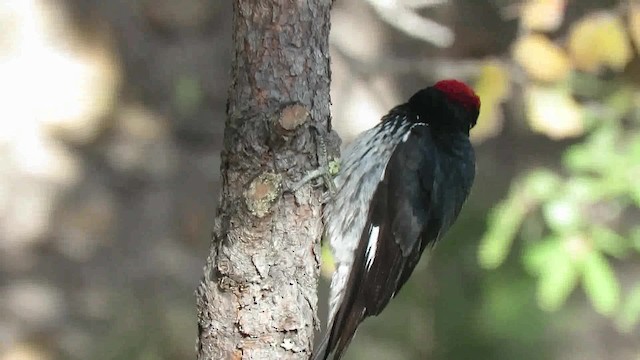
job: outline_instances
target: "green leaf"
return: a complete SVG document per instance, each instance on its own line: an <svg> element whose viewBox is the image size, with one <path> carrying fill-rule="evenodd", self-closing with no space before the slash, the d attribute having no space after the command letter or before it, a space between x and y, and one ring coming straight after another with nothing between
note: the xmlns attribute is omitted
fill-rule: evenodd
<svg viewBox="0 0 640 360"><path fill-rule="evenodd" d="M579 145L575 145L565 152L564 157L564 163L570 170L577 171L582 171L591 169L593 165L591 158L591 153L589 148L583 144Z"/></svg>
<svg viewBox="0 0 640 360"><path fill-rule="evenodd" d="M550 257L548 263L540 277L538 282L537 295L539 305L543 310L550 311L554 311L560 308L566 301L569 295L577 285L578 277L578 273L575 265L568 256L561 256L557 252L556 256Z"/></svg>
<svg viewBox="0 0 640 360"><path fill-rule="evenodd" d="M630 196L633 200L635 204L635 206L640 207L640 186L639 186L635 185L637 186L632 186L629 188Z"/></svg>
<svg viewBox="0 0 640 360"><path fill-rule="evenodd" d="M601 187L599 179L586 176L575 176L568 179L565 184L566 196L573 201L580 203L589 203L598 201L601 197Z"/></svg>
<svg viewBox="0 0 640 360"><path fill-rule="evenodd" d="M539 275L543 273L547 267L548 264L557 261L565 261L561 242L555 237L551 237L544 240L536 242L526 247L522 258L526 270L532 274Z"/></svg>
<svg viewBox="0 0 640 360"><path fill-rule="evenodd" d="M628 151L626 153L629 157L631 164L639 164L640 162L640 134L639 132L636 136L632 136L628 139L629 143Z"/></svg>
<svg viewBox="0 0 640 360"><path fill-rule="evenodd" d="M620 296L620 288L614 272L608 261L603 255L596 251L592 251L583 259L583 285L586 293L596 310L603 315L611 315L616 309L618 305Z"/></svg>
<svg viewBox="0 0 640 360"><path fill-rule="evenodd" d="M600 174L606 173L612 165L612 161L616 156L615 151L615 147L619 142L621 137L619 131L611 126L601 126L593 131L586 142L571 146L565 153L563 159L564 165L574 172L589 171ZM610 122L605 123L610 125Z"/></svg>
<svg viewBox="0 0 640 360"><path fill-rule="evenodd" d="M605 99L605 104L606 102L608 113L609 111L608 118L610 122L612 118L617 120L623 117L631 111L634 105L634 89L630 87L625 86L618 89Z"/></svg>
<svg viewBox="0 0 640 360"><path fill-rule="evenodd" d="M487 232L481 240L478 255L480 265L484 268L493 269L501 265L506 258L511 248L512 243L526 216L533 206L554 196L561 183L560 178L552 172L544 169L539 169L532 172L513 187L510 196L500 204L495 207L489 217Z"/></svg>
<svg viewBox="0 0 640 360"><path fill-rule="evenodd" d="M619 329L624 332L628 333L632 332L637 325L640 320L640 286L636 286L631 292L628 296L619 313L617 317L617 324Z"/></svg>
<svg viewBox="0 0 640 360"><path fill-rule="evenodd" d="M632 228L629 233L629 238L631 242L631 245L633 249L640 253L640 226L635 226L637 227Z"/></svg>
<svg viewBox="0 0 640 360"><path fill-rule="evenodd" d="M629 139L629 143L628 150L625 154L628 162L626 178L628 183L628 187L636 206L640 208L640 187L636 183L639 176L640 178L640 131L637 136L634 136Z"/></svg>
<svg viewBox="0 0 640 360"><path fill-rule="evenodd" d="M526 215L526 209L523 204L516 200L518 197L513 197L498 205L492 212L489 218L489 222L488 229L483 238L481 239L478 254L479 262L482 267L488 269L494 269L501 265L507 256L511 247L513 240L517 233Z"/></svg>
<svg viewBox="0 0 640 360"><path fill-rule="evenodd" d="M528 196L540 201L544 201L554 197L561 183L560 179L557 175L550 171L545 169L538 169L528 174L524 180L522 192Z"/></svg>
<svg viewBox="0 0 640 360"><path fill-rule="evenodd" d="M558 232L565 233L575 230L581 224L581 218L579 206L576 202L571 201L565 197L565 198L558 199L547 203L543 206L543 214L548 225L554 230Z"/></svg>
<svg viewBox="0 0 640 360"><path fill-rule="evenodd" d="M627 255L629 250L629 242L623 237L618 234L613 230L600 225L594 225L591 229L591 238L593 243L598 250L600 250L606 254L619 258L621 258Z"/></svg>

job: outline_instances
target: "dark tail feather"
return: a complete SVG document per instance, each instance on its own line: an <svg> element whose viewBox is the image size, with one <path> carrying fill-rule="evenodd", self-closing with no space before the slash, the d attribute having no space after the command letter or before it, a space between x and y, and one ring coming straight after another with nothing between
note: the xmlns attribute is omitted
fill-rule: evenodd
<svg viewBox="0 0 640 360"><path fill-rule="evenodd" d="M366 248L371 231L371 226L365 226L366 231L363 232L357 249L352 267L341 302L337 311L328 325L325 336L318 350L323 350L317 353L312 360L327 360L333 352L332 360L338 360L341 358L343 353L350 343L358 327L367 314L366 299L363 299L364 293L361 284L363 280L364 270L366 258Z"/></svg>
<svg viewBox="0 0 640 360"><path fill-rule="evenodd" d="M328 348L330 353L333 353L332 360L340 360L345 350L346 350L355 334L358 327L364 317L365 308L360 304L353 304L353 306L347 308L346 314L340 314L340 310L337 315L338 321L336 321L336 325L331 328L330 336L328 338Z"/></svg>
<svg viewBox="0 0 640 360"><path fill-rule="evenodd" d="M365 226L369 231L364 231L358 246L352 268L341 303L327 330L326 342L326 353L324 360L328 359L330 354L333 353L332 360L339 360L351 341L358 327L367 314L366 301L362 297L365 295L361 286L364 271L366 251L365 251L371 231L371 226Z"/></svg>
<svg viewBox="0 0 640 360"><path fill-rule="evenodd" d="M323 338L313 353L312 360L326 360L330 358L333 360L340 360L344 352L352 340L359 325L362 321L364 317L364 308L360 305L356 305L346 314L341 314L340 310L336 317L336 321L329 325Z"/></svg>
<svg viewBox="0 0 640 360"><path fill-rule="evenodd" d="M333 360L339 360L342 358L342 354L347 348L355 335L357 330L364 317L365 308L360 304L355 304L344 321L342 325L342 329L340 332L340 338L336 339L333 344L333 348L335 349L333 356Z"/></svg>
<svg viewBox="0 0 640 360"><path fill-rule="evenodd" d="M329 358L330 352L328 349L329 340L330 336L330 332L328 331L327 331L320 343L314 352L312 358L312 360L326 360Z"/></svg>

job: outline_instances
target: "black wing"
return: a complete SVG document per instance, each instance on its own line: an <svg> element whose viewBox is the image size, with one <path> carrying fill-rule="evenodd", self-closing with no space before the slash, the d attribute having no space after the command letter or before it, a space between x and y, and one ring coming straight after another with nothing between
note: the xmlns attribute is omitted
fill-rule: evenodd
<svg viewBox="0 0 640 360"><path fill-rule="evenodd" d="M433 208L434 180L440 170L437 158L437 152L427 126L417 125L412 130L406 141L402 142L397 146L386 167L384 177L374 193L366 224L360 240L345 293L323 346L325 360L331 352L335 351L334 359L339 359L353 337L358 326L365 317L379 314L405 283L419 260L422 252L428 244L433 244L439 236L441 229L441 222L437 213Z"/></svg>

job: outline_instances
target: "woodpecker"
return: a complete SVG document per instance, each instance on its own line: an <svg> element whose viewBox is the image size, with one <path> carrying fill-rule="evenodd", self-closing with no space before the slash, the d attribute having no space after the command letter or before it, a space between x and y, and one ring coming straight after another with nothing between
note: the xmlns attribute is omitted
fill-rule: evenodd
<svg viewBox="0 0 640 360"><path fill-rule="evenodd" d="M476 123L480 108L480 99L468 85L456 80L442 80L415 93L407 102L392 109L377 126L360 134L343 152L340 172L335 179L337 193L324 209L325 239L329 240L336 265L330 288L328 326L320 346L313 356L313 360L340 359L360 324L366 317L378 315L407 281L425 249L434 245L453 224L470 192L475 176L475 154L469 139L469 132Z"/></svg>

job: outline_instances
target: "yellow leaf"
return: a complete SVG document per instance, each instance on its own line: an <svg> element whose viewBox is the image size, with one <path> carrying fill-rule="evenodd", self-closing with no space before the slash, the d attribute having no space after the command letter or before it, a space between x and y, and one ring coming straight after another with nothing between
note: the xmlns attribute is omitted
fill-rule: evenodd
<svg viewBox="0 0 640 360"><path fill-rule="evenodd" d="M521 23L523 27L530 30L545 31L555 31L562 24L566 2L565 0L528 0L521 10Z"/></svg>
<svg viewBox="0 0 640 360"><path fill-rule="evenodd" d="M510 85L509 72L502 63L496 60L490 60L485 62L482 66L480 75L474 87L475 90L482 102L481 110L477 124L472 132L472 139L476 142L480 142L498 134L502 128L503 114L500 105L507 97L510 91Z"/></svg>
<svg viewBox="0 0 640 360"><path fill-rule="evenodd" d="M321 275L326 278L330 279L332 275L336 268L335 261L329 246L325 245L321 247Z"/></svg>
<svg viewBox="0 0 640 360"><path fill-rule="evenodd" d="M513 50L513 56L515 60L526 72L531 77L537 80L548 82L556 82L562 80L569 74L570 69L570 63L566 55L563 50L552 42L546 37L542 35L529 34L518 39L515 44Z"/></svg>
<svg viewBox="0 0 640 360"><path fill-rule="evenodd" d="M576 67L581 70L588 72L595 72L604 66L611 68L612 70L619 71L623 70L632 57L632 52L628 36L622 22L617 16L604 12L600 12L586 17L574 24L570 32L569 39L569 50Z"/></svg>
<svg viewBox="0 0 640 360"><path fill-rule="evenodd" d="M630 6L629 11L629 32L632 39L635 44L637 50L640 51L640 5L635 3Z"/></svg>
<svg viewBox="0 0 640 360"><path fill-rule="evenodd" d="M555 140L571 137L581 136L584 131L583 116L584 118L583 110L573 99L565 89L561 89L536 86L532 86L526 90L526 114L530 125L533 130L544 134Z"/></svg>

